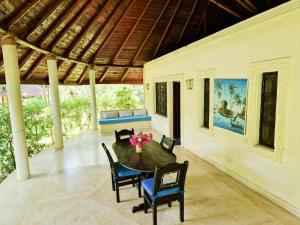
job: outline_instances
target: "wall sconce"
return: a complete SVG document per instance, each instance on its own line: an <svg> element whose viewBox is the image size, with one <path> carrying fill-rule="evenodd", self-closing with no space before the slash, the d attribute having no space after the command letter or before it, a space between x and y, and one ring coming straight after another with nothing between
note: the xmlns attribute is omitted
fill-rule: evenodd
<svg viewBox="0 0 300 225"><path fill-rule="evenodd" d="M187 79L186 81L186 85L187 89L192 90L193 88L193 79Z"/></svg>
<svg viewBox="0 0 300 225"><path fill-rule="evenodd" d="M150 88L150 84L148 83L146 83L146 90L149 90Z"/></svg>

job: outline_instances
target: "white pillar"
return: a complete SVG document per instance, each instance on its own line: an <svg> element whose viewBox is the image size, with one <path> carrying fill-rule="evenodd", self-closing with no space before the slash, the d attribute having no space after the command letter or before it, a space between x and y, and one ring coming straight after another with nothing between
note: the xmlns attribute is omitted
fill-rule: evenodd
<svg viewBox="0 0 300 225"><path fill-rule="evenodd" d="M1 38L2 50L4 63L5 75L8 97L10 116L13 138L13 143L14 151L16 166L17 179L22 180L29 179L30 175L27 146L26 147L25 130L23 114L22 98L21 96L20 79L18 61L15 39L11 36L8 35Z"/></svg>
<svg viewBox="0 0 300 225"><path fill-rule="evenodd" d="M91 116L92 128L95 130L97 130L97 111L96 100L95 83L95 71L93 67L89 68L89 80L90 84L91 98L91 112L92 118Z"/></svg>
<svg viewBox="0 0 300 225"><path fill-rule="evenodd" d="M50 102L51 109L53 122L54 130L54 144L56 149L62 149L63 147L62 125L61 120L60 101L59 97L58 78L57 64L56 57L52 55L51 55L47 57L47 63L49 80Z"/></svg>

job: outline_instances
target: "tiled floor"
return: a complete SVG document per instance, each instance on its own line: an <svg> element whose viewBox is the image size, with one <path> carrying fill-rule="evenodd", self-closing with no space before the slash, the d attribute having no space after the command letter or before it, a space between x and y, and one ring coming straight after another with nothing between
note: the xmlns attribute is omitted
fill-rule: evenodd
<svg viewBox="0 0 300 225"><path fill-rule="evenodd" d="M152 224L152 214L140 212L132 215L131 207L141 202L137 195L137 189L130 187L123 187L121 191L121 203L117 204L115 198L115 193L111 191L111 183L108 163L103 151L99 146L102 141L110 147L114 138L110 136L100 137L92 130L66 143L63 151L47 150L31 159L30 163L32 179L18 183L13 172L0 186L0 224L7 225L95 225L111 225L116 224L129 225L140 224L144 225ZM288 225L300 225L300 220L241 184L193 154L182 148L176 147L175 151L178 161L189 160L190 164L186 184L185 205L185 224L210 225L277 225L281 224ZM171 224L180 224L178 202L171 207L163 206L158 207L158 224L164 225ZM159 139L160 135L154 134Z"/></svg>

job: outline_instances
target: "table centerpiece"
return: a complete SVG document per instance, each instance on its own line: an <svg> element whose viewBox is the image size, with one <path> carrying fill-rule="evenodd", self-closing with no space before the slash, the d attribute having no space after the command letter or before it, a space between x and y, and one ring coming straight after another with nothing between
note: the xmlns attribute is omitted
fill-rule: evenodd
<svg viewBox="0 0 300 225"><path fill-rule="evenodd" d="M147 144L152 140L153 136L153 134L151 133L145 133L141 132L136 135L132 135L130 139L130 143L134 146L136 147L136 151L137 153L141 153L142 151L142 147Z"/></svg>

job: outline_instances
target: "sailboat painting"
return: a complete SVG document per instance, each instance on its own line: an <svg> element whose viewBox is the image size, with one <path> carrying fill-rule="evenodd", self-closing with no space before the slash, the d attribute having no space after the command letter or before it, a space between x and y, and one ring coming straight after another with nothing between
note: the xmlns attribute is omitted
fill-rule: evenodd
<svg viewBox="0 0 300 225"><path fill-rule="evenodd" d="M237 133L244 135L245 133L246 115L247 95L247 79L214 79L214 112L213 110L214 117L213 122L214 126L222 128Z"/></svg>

